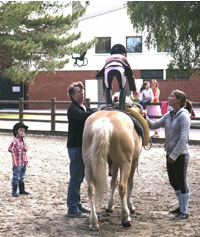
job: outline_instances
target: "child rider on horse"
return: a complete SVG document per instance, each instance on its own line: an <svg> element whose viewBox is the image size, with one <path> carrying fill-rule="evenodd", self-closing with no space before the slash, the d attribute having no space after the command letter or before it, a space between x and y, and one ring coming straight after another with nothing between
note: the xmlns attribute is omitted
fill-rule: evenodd
<svg viewBox="0 0 200 237"><path fill-rule="evenodd" d="M97 73L96 78L101 77L103 77L103 87L105 90L106 101L106 105L111 104L112 104L112 92L111 94L112 86L112 81L114 77L116 77L119 85L120 94L119 97L119 109L121 110L125 110L126 87L126 82L128 78L128 80L129 85L130 89L134 93L134 97L138 97L138 93L136 90L135 80L133 74L132 70L127 60L126 55L126 50L124 46L120 44L115 44L111 49L111 56L109 56L105 63L104 67Z"/></svg>

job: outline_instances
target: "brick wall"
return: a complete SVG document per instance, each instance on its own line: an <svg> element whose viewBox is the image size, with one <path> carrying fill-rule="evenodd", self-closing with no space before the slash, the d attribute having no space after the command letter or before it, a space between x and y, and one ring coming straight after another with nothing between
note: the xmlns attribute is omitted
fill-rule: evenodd
<svg viewBox="0 0 200 237"><path fill-rule="evenodd" d="M51 73L47 75L41 72L35 77L34 84L28 86L28 100L51 100L51 98L56 98L57 101L68 101L70 100L67 94L67 90L69 86L72 82L78 81L82 81L84 83L85 79L91 79L95 78L96 72L94 71L60 71L55 73ZM49 105L31 104L33 105L29 105L29 109L49 109L50 107ZM65 108L65 106L63 105L57 105L57 108Z"/></svg>
<svg viewBox="0 0 200 237"><path fill-rule="evenodd" d="M198 78L193 78L189 79L182 79L164 80L157 80L159 84L160 92L160 101L166 101L173 90L177 89L181 90L185 92L187 96L187 99L194 102L200 102L200 79Z"/></svg>
<svg viewBox="0 0 200 237"><path fill-rule="evenodd" d="M77 81L81 81L84 83L85 79L94 79L97 71L61 71L47 75L41 72L35 77L34 84L28 86L28 100L50 100L54 97L58 101L69 101L67 93L67 89L71 83ZM199 78L194 77L190 79L186 79L166 80L161 80L163 79L158 80L159 86L161 93L160 97L160 101L166 101L169 96L173 90L178 89L184 91L187 95L188 99L195 102L200 102L200 87L199 82L200 82ZM50 105L37 105L31 104L33 105L29 105L29 109L50 109ZM118 91L118 85L116 80L114 80L113 87L113 93ZM135 78L141 78L141 74L140 70L135 70L134 73ZM66 106L61 105L57 105L57 108L66 108Z"/></svg>

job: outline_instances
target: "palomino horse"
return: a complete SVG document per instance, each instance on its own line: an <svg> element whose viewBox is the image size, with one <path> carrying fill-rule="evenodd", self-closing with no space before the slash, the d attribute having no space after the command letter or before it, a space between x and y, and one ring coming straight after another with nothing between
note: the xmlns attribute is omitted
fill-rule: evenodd
<svg viewBox="0 0 200 237"><path fill-rule="evenodd" d="M99 228L95 204L95 198L101 201L103 197L103 194L106 190L106 166L108 155L113 162L113 172L111 182L111 194L108 203L106 207L106 211L113 211L113 203L114 205L113 196L118 183L117 179L118 167L120 171L119 192L122 205L122 225L126 227L131 226L130 212L134 212L135 207L132 205L131 196L133 185L133 178L134 174L142 148L142 139L138 135L134 127L134 125L130 117L125 113L117 111L110 111L102 110L91 115L86 121L83 134L83 145L82 149L83 155L83 159L85 166L85 175L88 185L88 196L90 200L91 211L90 216L90 230L99 230Z"/></svg>

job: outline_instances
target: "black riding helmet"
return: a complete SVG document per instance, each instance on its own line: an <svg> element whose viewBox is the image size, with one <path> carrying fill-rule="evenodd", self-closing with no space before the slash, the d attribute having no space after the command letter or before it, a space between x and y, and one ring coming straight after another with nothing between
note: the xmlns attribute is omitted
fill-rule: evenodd
<svg viewBox="0 0 200 237"><path fill-rule="evenodd" d="M13 133L15 137L16 137L18 129L22 127L25 128L25 133L27 131L28 127L29 126L26 126L23 122L20 122L16 123L13 127Z"/></svg>
<svg viewBox="0 0 200 237"><path fill-rule="evenodd" d="M127 51L126 53L126 49L123 45L119 44L115 44L111 49L111 55L114 54L125 53L126 56Z"/></svg>

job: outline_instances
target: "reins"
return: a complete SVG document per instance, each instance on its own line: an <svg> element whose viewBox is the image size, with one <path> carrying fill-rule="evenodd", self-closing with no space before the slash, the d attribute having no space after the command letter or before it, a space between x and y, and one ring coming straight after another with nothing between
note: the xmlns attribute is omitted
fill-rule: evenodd
<svg viewBox="0 0 200 237"><path fill-rule="evenodd" d="M150 150L152 147L152 140L150 136L149 138L149 142L148 146L146 146L142 147L146 150Z"/></svg>

